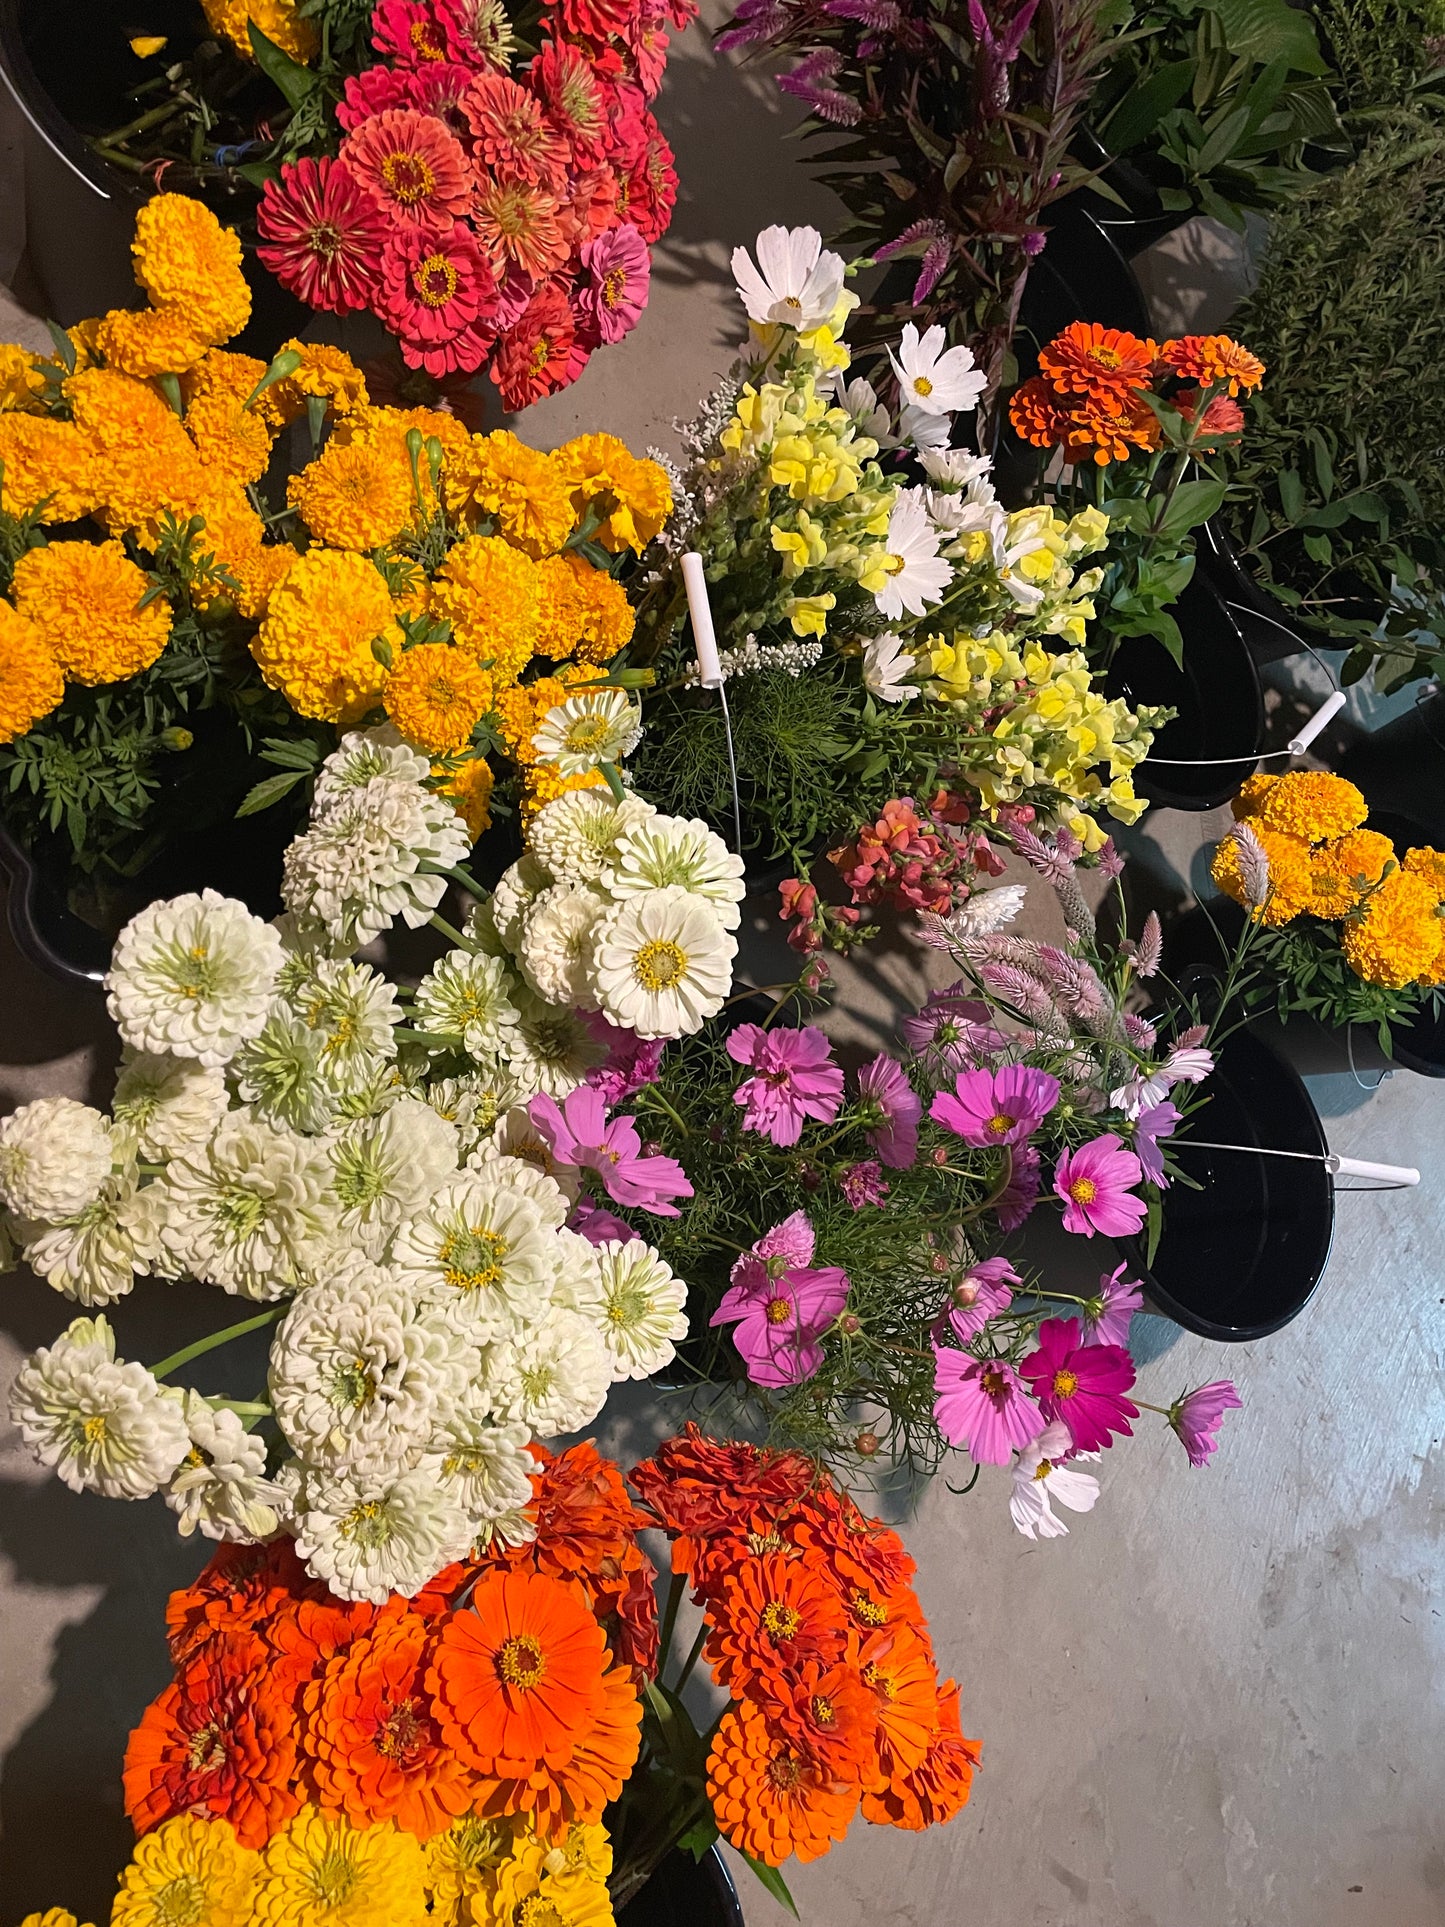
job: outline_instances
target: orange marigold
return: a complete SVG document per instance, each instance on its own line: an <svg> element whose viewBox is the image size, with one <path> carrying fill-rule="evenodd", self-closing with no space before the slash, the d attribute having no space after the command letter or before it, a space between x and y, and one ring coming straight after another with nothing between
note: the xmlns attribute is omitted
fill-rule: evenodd
<svg viewBox="0 0 1445 1927"><path fill-rule="evenodd" d="M1280 776L1261 771L1247 778L1231 802L1231 811L1237 821L1258 817L1264 799L1270 788L1281 780Z"/></svg>
<svg viewBox="0 0 1445 1927"><path fill-rule="evenodd" d="M53 711L64 698L65 680L55 655L37 626L4 601L0 599L0 743L9 743L26 734L36 722Z"/></svg>
<svg viewBox="0 0 1445 1927"><path fill-rule="evenodd" d="M534 763L522 771L523 787L519 810L520 821L524 829L547 803L576 790L607 787L600 770L593 769L571 776L563 776L553 764L539 765Z"/></svg>
<svg viewBox="0 0 1445 1927"><path fill-rule="evenodd" d="M556 661L575 654L579 661L600 665L606 663L631 641L635 626L635 614L624 589L615 579L571 551L545 560L537 568L541 598L537 652Z"/></svg>
<svg viewBox="0 0 1445 1927"><path fill-rule="evenodd" d="M1312 907L1319 916L1329 919L1341 918L1356 908L1367 891L1380 881L1395 855L1390 837L1362 828L1314 849L1311 860Z"/></svg>
<svg viewBox="0 0 1445 1927"><path fill-rule="evenodd" d="M1230 397L1255 389L1263 379L1266 366L1256 356L1226 335L1191 335L1165 342L1158 358L1173 372L1203 388L1225 382Z"/></svg>
<svg viewBox="0 0 1445 1927"><path fill-rule="evenodd" d="M112 367L83 369L64 381L64 395L77 425L89 432L97 444L108 452L183 448L193 462L195 454L173 409L147 382L136 380Z"/></svg>
<svg viewBox="0 0 1445 1927"><path fill-rule="evenodd" d="M492 822L489 804L494 784L493 774L485 757L470 756L451 764L435 764L432 771L439 793L450 800L475 844Z"/></svg>
<svg viewBox="0 0 1445 1927"><path fill-rule="evenodd" d="M846 1614L844 1604L827 1574L810 1562L771 1551L744 1565L725 1581L713 1606L714 1626L704 1650L718 1681L744 1693L756 1682L793 1672L806 1660L833 1661L841 1657L845 1641Z"/></svg>
<svg viewBox="0 0 1445 1927"><path fill-rule="evenodd" d="M745 1702L726 1713L719 1726L708 1757L707 1792L720 1832L731 1845L770 1866L779 1866L792 1854L804 1863L820 1857L845 1835L858 1804L858 1786L837 1787L817 1762L769 1722L758 1709Z"/></svg>
<svg viewBox="0 0 1445 1927"><path fill-rule="evenodd" d="M353 553L313 549L298 557L270 596L266 617L250 646L267 684L281 692L299 714L344 724L359 720L380 698L386 672L371 647L381 637L399 654L403 641L394 621L390 596L382 576L367 558Z"/></svg>
<svg viewBox="0 0 1445 1927"><path fill-rule="evenodd" d="M567 479L578 521L584 519L590 509L601 519L593 538L615 554L627 547L639 553L661 530L672 510L671 492L665 471L653 461L636 459L621 441L610 435L598 433L575 438L556 450L553 458Z"/></svg>
<svg viewBox="0 0 1445 1927"><path fill-rule="evenodd" d="M183 374L202 358L211 344L208 338L194 328L186 308L169 306L139 310L114 310L103 317L97 331L97 345L109 368L136 379Z"/></svg>
<svg viewBox="0 0 1445 1927"><path fill-rule="evenodd" d="M1250 823L1268 859L1270 892L1264 905L1251 911L1252 918L1266 927L1280 927L1313 906L1314 892L1310 845L1301 838L1268 827L1256 818ZM1235 902L1247 907L1248 899L1240 869L1238 846L1233 837L1227 837L1216 847L1209 872L1216 886Z"/></svg>
<svg viewBox="0 0 1445 1927"><path fill-rule="evenodd" d="M1445 853L1428 847L1411 848L1404 858L1403 867L1409 873L1421 876L1445 899Z"/></svg>
<svg viewBox="0 0 1445 1927"><path fill-rule="evenodd" d="M45 386L45 378L39 371L39 357L14 344L0 344L0 412L43 408L40 396Z"/></svg>
<svg viewBox="0 0 1445 1927"><path fill-rule="evenodd" d="M498 686L513 684L534 653L540 613L537 565L519 550L499 537L470 536L451 550L433 582L432 609L437 616L451 624L456 644L472 653L483 666L489 667Z"/></svg>
<svg viewBox="0 0 1445 1927"><path fill-rule="evenodd" d="M1282 775L1262 796L1258 810L1258 823L1313 843L1334 840L1363 825L1369 812L1364 796L1354 784L1330 772L1302 770Z"/></svg>
<svg viewBox="0 0 1445 1927"><path fill-rule="evenodd" d="M448 459L445 489L447 506L471 527L483 518L491 518L498 533L536 559L558 552L573 530L575 520L568 471L554 456L530 448L506 429L472 437L466 446Z"/></svg>
<svg viewBox="0 0 1445 1927"><path fill-rule="evenodd" d="M870 1821L916 1832L952 1820L968 1801L973 1772L980 1765L981 1745L962 1736L959 1709L959 1687L951 1680L938 1688L939 1723L924 1759L917 1766L894 1776L887 1784L863 1796L863 1816Z"/></svg>
<svg viewBox="0 0 1445 1927"><path fill-rule="evenodd" d="M386 679L382 697L389 717L407 740L432 755L448 754L469 743L476 725L492 706L493 680L466 652L447 643L425 643L403 650Z"/></svg>
<svg viewBox="0 0 1445 1927"><path fill-rule="evenodd" d="M27 551L15 565L11 592L18 610L37 625L66 675L89 686L124 680L155 663L167 645L173 617L168 601L158 594L148 601L153 585L145 573L127 557L120 542L66 541Z"/></svg>
<svg viewBox="0 0 1445 1927"><path fill-rule="evenodd" d="M1389 875L1369 897L1359 914L1347 920L1342 927L1342 949L1353 971L1366 982L1397 989L1434 977L1440 962L1445 926L1439 914L1439 895L1431 882L1417 873L1401 869Z"/></svg>
<svg viewBox="0 0 1445 1927"><path fill-rule="evenodd" d="M362 371L344 351L329 344L291 338L282 344L276 355L294 353L300 356L299 367L268 390L267 399L286 422L306 414L308 397L325 400L330 414L337 421L368 405L367 383Z"/></svg>
<svg viewBox="0 0 1445 1927"><path fill-rule="evenodd" d="M242 269L242 247L239 237L198 200L172 193L160 193L143 203L137 214L131 251L137 280L157 310L170 309L209 344L220 344L242 331L251 315L251 293Z"/></svg>
<svg viewBox="0 0 1445 1927"><path fill-rule="evenodd" d="M1059 392L1088 399L1104 410L1115 410L1136 392L1149 386L1158 353L1156 342L1096 323L1076 322L1069 325L1038 353L1040 370Z"/></svg>
<svg viewBox="0 0 1445 1927"><path fill-rule="evenodd" d="M362 551L386 547L411 524L415 511L415 490L406 453L382 442L331 442L320 457L288 481L288 499L316 539L332 547Z"/></svg>
<svg viewBox="0 0 1445 1927"><path fill-rule="evenodd" d="M39 508L42 523L69 522L90 514L98 504L94 471L98 451L92 437L75 423L11 411L0 416L0 507L16 518Z"/></svg>
<svg viewBox="0 0 1445 1927"><path fill-rule="evenodd" d="M184 425L199 454L212 472L241 485L256 483L265 473L271 457L272 437L266 422L258 412L246 409L236 397L215 386L198 394L187 411Z"/></svg>

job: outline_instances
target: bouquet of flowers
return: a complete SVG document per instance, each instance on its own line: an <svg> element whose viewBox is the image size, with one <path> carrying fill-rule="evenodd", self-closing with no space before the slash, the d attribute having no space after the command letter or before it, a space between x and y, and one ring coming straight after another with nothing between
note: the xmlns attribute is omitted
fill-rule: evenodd
<svg viewBox="0 0 1445 1927"><path fill-rule="evenodd" d="M1075 322L1039 351L1039 373L1018 387L1009 404L1010 423L1025 442L1061 460L1064 473L1046 490L1053 503L1075 516L1094 508L1108 519L1108 543L1094 600L1098 618L1091 658L1106 665L1118 643L1128 636L1153 635L1181 662L1184 641L1170 608L1194 576L1193 530L1220 510L1230 486L1225 460L1238 446L1246 422L1237 397L1259 387L1265 368L1249 351L1225 335L1186 336L1159 344L1097 323Z"/></svg>
<svg viewBox="0 0 1445 1927"><path fill-rule="evenodd" d="M974 833L1018 815L1044 829L1064 823L1093 849L1104 841L1095 811L1132 822L1140 812L1130 773L1147 752L1163 712L1134 712L1094 690L1082 651L1101 574L1077 566L1104 545L1109 524L1095 506L1068 519L1043 506L1010 514L996 500L987 459L948 446L954 411L972 409L983 383L966 348L944 349L942 330L906 327L892 359L903 407L896 419L867 380L846 381L847 269L811 229L769 229L758 238L758 264L739 248L732 264L751 325L744 356L687 433L688 465L672 476L675 516L643 563L633 660L659 663L660 685L638 767L640 784L667 808L730 823L732 795L724 720L714 698L698 692L690 648L679 632L684 604L679 557L691 549L704 556L727 684L747 844L789 857L802 877L819 849L852 844L890 808L904 806L944 843L962 822ZM909 486L900 465L915 452L927 481ZM968 853L953 868L968 875Z"/></svg>
<svg viewBox="0 0 1445 1927"><path fill-rule="evenodd" d="M1411 848L1400 861L1390 837L1366 826L1366 799L1352 783L1327 772L1297 771L1281 776L1261 774L1249 777L1232 806L1238 826L1215 850L1210 872L1218 888L1249 912L1249 956L1257 975L1242 988L1246 1006L1271 1008L1283 1019L1294 1013L1310 1014L1332 1029L1358 1023L1376 1026L1388 1055L1390 1025L1411 1020L1424 1006L1437 1007L1445 979L1445 855L1430 848Z"/></svg>
<svg viewBox="0 0 1445 1927"><path fill-rule="evenodd" d="M662 1369L685 1330L686 1286L650 1245L582 1195L583 1183L659 1220L691 1189L679 1165L642 1142L631 1116L607 1114L655 1075L663 1042L716 1016L730 990L740 866L702 825L675 823L636 798L587 789L540 809L529 852L489 900L461 866L468 840L450 804L427 787L426 761L382 734L349 736L321 768L308 828L286 853L279 927L210 891L152 905L121 932L108 981L110 1009L126 1048L110 1116L65 1098L37 1099L0 1122L0 1195L6 1233L35 1274L91 1311L21 1366L10 1411L32 1451L72 1487L128 1499L163 1491L183 1531L246 1543L290 1531L307 1569L348 1600L415 1594L526 1498L527 1443L590 1423L614 1382ZM264 1308L148 1367L119 1358L106 1307L145 1276L199 1279ZM166 1382L228 1340L272 1326L268 1384L239 1399ZM348 954L397 922L438 928L451 946L410 990ZM477 899L462 931L437 912L450 878Z"/></svg>

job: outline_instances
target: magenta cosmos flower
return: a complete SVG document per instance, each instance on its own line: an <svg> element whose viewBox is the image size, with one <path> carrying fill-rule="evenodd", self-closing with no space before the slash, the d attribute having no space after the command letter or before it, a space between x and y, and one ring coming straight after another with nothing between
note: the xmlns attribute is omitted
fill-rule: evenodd
<svg viewBox="0 0 1445 1927"><path fill-rule="evenodd" d="M858 1087L866 1134L879 1159L891 1168L902 1169L913 1165L918 1147L918 1122L922 1113L922 1103L899 1064L886 1054L880 1054L858 1072Z"/></svg>
<svg viewBox="0 0 1445 1927"><path fill-rule="evenodd" d="M607 1048L606 1061L588 1071L585 1082L600 1092L610 1108L644 1087L657 1081L666 1040L642 1040L631 1028L612 1025L600 1012L582 1013L582 1021L595 1040Z"/></svg>
<svg viewBox="0 0 1445 1927"><path fill-rule="evenodd" d="M527 1106L529 1116L560 1164L596 1171L609 1195L618 1203L646 1210L657 1216L680 1216L672 1198L693 1196L693 1189L677 1160L662 1155L642 1156L641 1139L631 1116L607 1120L605 1103L599 1092L584 1084L571 1092L560 1107L550 1095L536 1095Z"/></svg>
<svg viewBox="0 0 1445 1927"><path fill-rule="evenodd" d="M1141 1181L1142 1169L1138 1157L1126 1149L1117 1134L1106 1133L1058 1159L1053 1187L1064 1202L1063 1229L1091 1237L1097 1232L1109 1237L1131 1236L1138 1231L1148 1213L1145 1204L1132 1193L1131 1187Z"/></svg>
<svg viewBox="0 0 1445 1927"><path fill-rule="evenodd" d="M982 1260L971 1266L959 1284L953 1288L939 1323L945 1323L960 1342L966 1342L978 1334L991 1318L1008 1309L1012 1301L1012 1288L1022 1285L1021 1277L1005 1259L995 1257Z"/></svg>
<svg viewBox="0 0 1445 1927"><path fill-rule="evenodd" d="M844 1308L850 1284L846 1273L838 1267L811 1267L815 1234L805 1214L798 1212L771 1230L733 1265L730 1287L709 1322L714 1327L732 1323L734 1341L754 1384L775 1388L802 1383L819 1369L824 1355L819 1339Z"/></svg>
<svg viewBox="0 0 1445 1927"><path fill-rule="evenodd" d="M1019 1229L1031 1214L1037 1203L1041 1188L1041 1160L1036 1148L1025 1144L1010 1148L1012 1166L1006 1187L996 1200L993 1209L1001 1228L1007 1233Z"/></svg>
<svg viewBox="0 0 1445 1927"><path fill-rule="evenodd" d="M1028 1397L1013 1366L1003 1359L979 1360L956 1348L935 1346L935 1420L949 1444L968 1450L978 1463L1008 1465L1014 1451L1024 1447L1044 1430L1045 1421L1036 1404Z"/></svg>
<svg viewBox="0 0 1445 1927"><path fill-rule="evenodd" d="M376 197L358 181L344 162L325 157L319 160L303 159L282 168L280 179L266 182L257 212L258 258L290 292L314 309L341 314L369 307L380 277L382 253L392 227Z"/></svg>
<svg viewBox="0 0 1445 1927"><path fill-rule="evenodd" d="M1130 1420L1139 1417L1138 1408L1124 1396L1134 1385L1135 1369L1128 1353L1116 1344L1085 1344L1077 1321L1048 1318L1039 1327L1037 1349L1021 1361L1020 1368L1048 1420L1061 1420L1068 1428L1077 1451L1098 1451L1108 1446L1114 1433L1131 1435Z"/></svg>
<svg viewBox="0 0 1445 1927"><path fill-rule="evenodd" d="M881 1205L890 1188L882 1176L882 1167L878 1160L871 1159L858 1162L846 1168L840 1176L839 1183L845 1199L855 1212L867 1207Z"/></svg>
<svg viewBox="0 0 1445 1927"><path fill-rule="evenodd" d="M1123 1278L1124 1265L1120 1264L1113 1273L1101 1275L1098 1293L1086 1302L1082 1316L1084 1344L1126 1346L1132 1317L1142 1306L1142 1289L1137 1281Z"/></svg>
<svg viewBox="0 0 1445 1927"><path fill-rule="evenodd" d="M830 1123L837 1114L844 1092L843 1072L831 1059L831 1048L825 1035L814 1026L766 1031L756 1024L744 1024L732 1030L725 1047L733 1061L751 1068L755 1074L741 1083L734 1094L734 1102L745 1110L743 1129L764 1135L776 1146L797 1144L805 1119Z"/></svg>
<svg viewBox="0 0 1445 1927"><path fill-rule="evenodd" d="M955 1079L953 1092L939 1092L932 1101L930 1115L969 1145L979 1147L1011 1146L1030 1136L1059 1101L1060 1081L1050 1074L1024 1065L1007 1065L996 1071L980 1070L961 1072Z"/></svg>
<svg viewBox="0 0 1445 1927"><path fill-rule="evenodd" d="M586 335L603 343L618 343L636 324L648 301L650 282L650 253L638 230L626 221L585 242L580 250L583 275L572 297Z"/></svg>
<svg viewBox="0 0 1445 1927"><path fill-rule="evenodd" d="M1197 1467L1204 1466L1217 1447L1217 1434L1227 1409L1242 1409L1242 1401L1232 1381L1215 1381L1188 1393L1171 1407L1167 1420L1184 1445L1191 1464Z"/></svg>

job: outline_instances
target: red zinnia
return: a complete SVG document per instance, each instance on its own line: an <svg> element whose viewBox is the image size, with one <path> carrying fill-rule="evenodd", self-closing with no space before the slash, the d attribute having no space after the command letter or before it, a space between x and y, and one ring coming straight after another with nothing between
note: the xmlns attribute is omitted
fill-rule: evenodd
<svg viewBox="0 0 1445 1927"><path fill-rule="evenodd" d="M472 177L464 149L439 118L404 108L384 111L358 126L343 143L342 156L362 185L369 188L395 222L411 228L464 217L468 211L472 194Z"/></svg>
<svg viewBox="0 0 1445 1927"><path fill-rule="evenodd" d="M602 41L622 36L632 17L632 0L548 0L555 6L566 37L571 40L587 40Z"/></svg>
<svg viewBox="0 0 1445 1927"><path fill-rule="evenodd" d="M390 228L385 213L374 194L359 181L345 162L324 157L319 160L305 158L283 167L281 179L266 182L257 214L257 228L264 244L258 247L258 259L292 292L311 307L339 314L367 307L380 271L381 254Z"/></svg>
<svg viewBox="0 0 1445 1927"><path fill-rule="evenodd" d="M481 158L501 179L558 186L566 176L568 157L566 143L558 130L549 124L536 97L505 74L484 73L474 77L460 103Z"/></svg>
<svg viewBox="0 0 1445 1927"><path fill-rule="evenodd" d="M562 128L573 151L575 162L583 164L604 154L608 145L610 100L600 76L580 51L570 45L547 42L529 70L529 81L539 92L550 118Z"/></svg>
<svg viewBox="0 0 1445 1927"><path fill-rule="evenodd" d="M1196 443L1202 439L1241 433L1245 424L1244 414L1238 403L1225 394L1216 394L1206 406L1196 437ZM1185 420L1193 424L1201 390L1193 388L1180 391L1174 398L1175 405Z"/></svg>
<svg viewBox="0 0 1445 1927"><path fill-rule="evenodd" d="M553 283L544 283L529 302L519 321L500 338L490 372L508 410L518 410L566 385L575 337L575 318L563 292Z"/></svg>
<svg viewBox="0 0 1445 1927"><path fill-rule="evenodd" d="M495 335L497 292L494 276L469 227L461 221L446 227L424 228L396 234L383 256L381 284L374 303L379 318L399 338L405 362L434 376L478 370L485 361Z"/></svg>
<svg viewBox="0 0 1445 1927"><path fill-rule="evenodd" d="M454 60L459 57L458 39L445 13L424 0L381 0L372 17L372 45L383 58L404 67L414 67Z"/></svg>
<svg viewBox="0 0 1445 1927"><path fill-rule="evenodd" d="M667 229L678 190L673 153L650 111L642 116L641 141L631 152L613 159L624 179L618 207L619 218L631 222L649 245L657 241Z"/></svg>

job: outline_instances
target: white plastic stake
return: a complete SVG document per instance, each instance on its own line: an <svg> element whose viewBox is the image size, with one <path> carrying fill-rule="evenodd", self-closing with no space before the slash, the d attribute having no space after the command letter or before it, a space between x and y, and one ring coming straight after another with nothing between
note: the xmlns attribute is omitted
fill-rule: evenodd
<svg viewBox="0 0 1445 1927"><path fill-rule="evenodd" d="M682 556L682 571L691 619L701 687L708 690L721 689L724 681L716 640L702 557L698 552L688 552Z"/></svg>
<svg viewBox="0 0 1445 1927"><path fill-rule="evenodd" d="M1290 741L1286 747L1292 756L1302 756L1315 740L1345 705L1347 699L1344 691L1336 690Z"/></svg>
<svg viewBox="0 0 1445 1927"><path fill-rule="evenodd" d="M1414 1187L1420 1185L1421 1175L1418 1169L1374 1162L1331 1153L1325 1162L1333 1174L1359 1177L1399 1186Z"/></svg>

